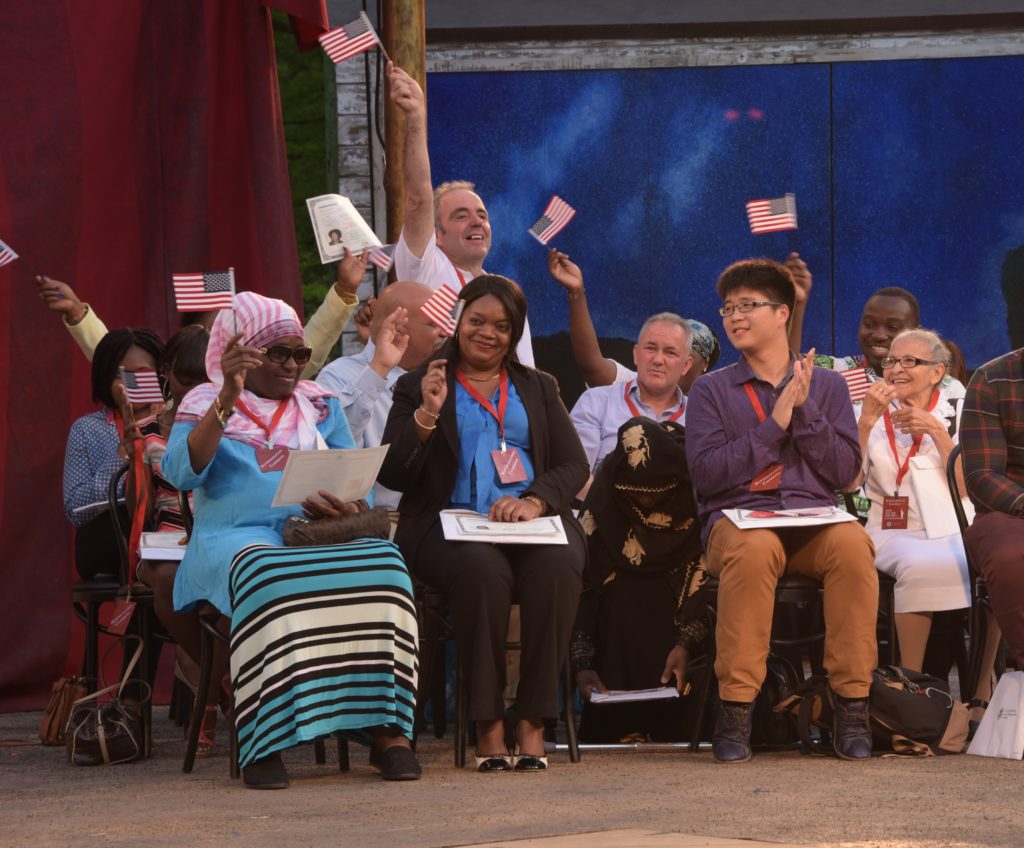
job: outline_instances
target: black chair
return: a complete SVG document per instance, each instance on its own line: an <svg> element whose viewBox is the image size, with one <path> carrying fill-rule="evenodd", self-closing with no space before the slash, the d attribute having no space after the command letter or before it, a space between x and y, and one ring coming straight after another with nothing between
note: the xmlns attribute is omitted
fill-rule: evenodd
<svg viewBox="0 0 1024 848"><path fill-rule="evenodd" d="M216 643L230 648L229 636L222 633L217 626L221 617L221 612L207 602L199 606L201 637L200 677L194 702L190 729L182 772L191 773L194 767L200 734L205 711L205 695L209 690L213 674L213 662ZM229 749L230 773L232 778L240 777L237 733L234 721L234 704L227 722L229 726ZM178 491L179 506L187 535L191 536L194 524L191 506L187 492ZM346 773L350 768L348 740L340 734L336 734L338 750L338 770ZM326 752L324 738L314 740L314 757L317 765L326 764Z"/></svg>
<svg viewBox="0 0 1024 848"><path fill-rule="evenodd" d="M956 444L950 454L945 465L947 484L964 546L971 588L971 605L968 612L968 630L970 638L970 650L967 664L968 672L965 680L961 680L961 700L968 701L974 698L980 679L982 662L986 648L987 630L987 617L993 615L987 587L979 570L973 561L966 539L965 532L970 525L959 494L956 477L956 465L961 453L961 446Z"/></svg>

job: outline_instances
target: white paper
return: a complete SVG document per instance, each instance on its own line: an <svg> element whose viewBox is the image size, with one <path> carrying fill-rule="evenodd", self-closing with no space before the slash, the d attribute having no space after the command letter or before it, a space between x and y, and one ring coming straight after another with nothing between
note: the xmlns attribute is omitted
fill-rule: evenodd
<svg viewBox="0 0 1024 848"><path fill-rule="evenodd" d="M1024 753L1024 671L1004 672L1000 678L976 733L967 751L967 754L1021 760Z"/></svg>
<svg viewBox="0 0 1024 848"><path fill-rule="evenodd" d="M920 514L924 524L927 538L935 539L960 534L960 528L952 502L945 470L936 457L928 456L916 456L911 459L910 470L910 478ZM963 498L962 501L969 524L974 520L975 510L969 498Z"/></svg>
<svg viewBox="0 0 1024 848"><path fill-rule="evenodd" d="M825 525L858 520L857 518L845 510L835 506L824 506L795 509L725 509L722 513L740 529L747 529Z"/></svg>
<svg viewBox="0 0 1024 848"><path fill-rule="evenodd" d="M184 531L166 531L164 532L143 532L140 537L139 550L140 558L157 561L179 561L183 559L187 546L179 543L187 537Z"/></svg>
<svg viewBox="0 0 1024 848"><path fill-rule="evenodd" d="M366 248L381 247L381 242L348 198L335 194L326 194L306 200L321 260L324 264L337 261L343 258L346 246L352 253L362 253Z"/></svg>
<svg viewBox="0 0 1024 848"><path fill-rule="evenodd" d="M96 511L98 513L109 509L109 499L103 499L103 500L84 505L73 509L73 514L80 514L92 511ZM124 498L120 498L117 502L122 505L125 503Z"/></svg>
<svg viewBox="0 0 1024 848"><path fill-rule="evenodd" d="M591 692L590 702L595 704L602 703L619 703L647 701L678 698L680 694L674 686L637 690L610 690L606 694L595 691Z"/></svg>
<svg viewBox="0 0 1024 848"><path fill-rule="evenodd" d="M444 538L451 541L468 541L521 544L550 544L567 545L568 542L560 516L547 516L520 522L498 522L490 521L482 514L466 510L442 510L440 514Z"/></svg>
<svg viewBox="0 0 1024 848"><path fill-rule="evenodd" d="M367 497L374 484L388 449L388 444L370 448L291 451L271 507L298 505L321 490L329 492L341 501L351 501Z"/></svg>

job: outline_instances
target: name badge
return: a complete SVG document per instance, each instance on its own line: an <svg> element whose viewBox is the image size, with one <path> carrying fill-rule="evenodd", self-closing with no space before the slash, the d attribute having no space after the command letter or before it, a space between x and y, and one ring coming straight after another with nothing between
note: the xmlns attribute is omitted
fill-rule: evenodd
<svg viewBox="0 0 1024 848"><path fill-rule="evenodd" d="M516 447L504 451L496 450L490 452L491 457L502 484L509 484L526 481L527 477L526 471L522 463L520 455Z"/></svg>
<svg viewBox="0 0 1024 848"><path fill-rule="evenodd" d="M768 467L754 477L748 489L752 492L772 491L777 490L780 484L784 468L783 464L779 463Z"/></svg>
<svg viewBox="0 0 1024 848"><path fill-rule="evenodd" d="M108 627L109 632L118 636L123 636L126 632L137 604L133 601L121 598L117 601L114 612L110 620Z"/></svg>
<svg viewBox="0 0 1024 848"><path fill-rule="evenodd" d="M909 498L904 496L888 496L883 498L882 529L907 529L909 516Z"/></svg>
<svg viewBox="0 0 1024 848"><path fill-rule="evenodd" d="M256 452L256 457L259 468L262 473L267 473L283 471L287 462L289 452L289 448L281 446L271 447L258 448Z"/></svg>

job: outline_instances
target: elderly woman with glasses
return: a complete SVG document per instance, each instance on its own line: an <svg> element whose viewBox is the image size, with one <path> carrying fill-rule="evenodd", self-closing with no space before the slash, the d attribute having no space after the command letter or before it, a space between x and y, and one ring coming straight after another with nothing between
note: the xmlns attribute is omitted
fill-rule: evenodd
<svg viewBox="0 0 1024 848"><path fill-rule="evenodd" d="M301 506L272 506L289 450L353 448L351 433L337 399L299 374L311 355L295 312L284 303L244 291L235 296L235 309L220 312L211 331L205 366L211 381L191 390L180 405L163 460L163 475L181 490L194 490L195 524L185 557L175 576L174 602L179 611L206 600L231 619L230 661L240 762L247 787L280 789L289 784L280 751L338 731L371 745L370 760L387 779L416 779L421 771L410 748L415 693L417 625L409 575L398 549L387 540L363 538L346 544L294 548L282 547L282 526L290 516L304 514L309 518L340 517L356 509L325 492L311 493Z"/></svg>
<svg viewBox="0 0 1024 848"><path fill-rule="evenodd" d="M865 397L859 421L859 436L865 463L861 479L871 504L866 527L876 546L876 569L895 578L895 619L902 665L917 670L922 668L933 612L966 608L970 602L970 587L965 554L960 533L929 539L912 480L912 461L943 469L958 439L959 418L966 389L958 380L946 379L950 354L937 335L922 328L902 331L893 341L888 355L881 360L884 380L873 383ZM960 466L956 473L962 496L965 492Z"/></svg>

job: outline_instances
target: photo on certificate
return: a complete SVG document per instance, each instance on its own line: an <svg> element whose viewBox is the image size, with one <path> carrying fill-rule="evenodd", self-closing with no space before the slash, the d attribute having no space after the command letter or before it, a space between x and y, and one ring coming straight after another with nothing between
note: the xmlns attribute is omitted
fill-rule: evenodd
<svg viewBox="0 0 1024 848"><path fill-rule="evenodd" d="M348 248L351 253L360 254L367 248L380 247L381 242L348 198L335 194L328 194L306 199L307 205L314 231L316 241L321 260L324 264L340 260L344 255L344 249Z"/></svg>

